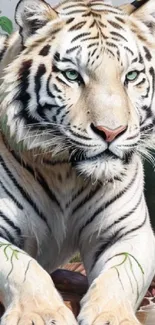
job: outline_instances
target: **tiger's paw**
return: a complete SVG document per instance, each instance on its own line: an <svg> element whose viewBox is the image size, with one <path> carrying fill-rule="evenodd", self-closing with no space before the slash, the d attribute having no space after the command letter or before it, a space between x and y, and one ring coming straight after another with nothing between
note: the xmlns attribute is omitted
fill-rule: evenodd
<svg viewBox="0 0 155 325"><path fill-rule="evenodd" d="M14 306L12 305L7 309L3 316L1 320L1 325L56 325L77 325L77 323L72 313L63 303L57 306L52 307L43 301L38 301L38 299L29 299L29 304L24 304L21 300L17 305L17 302Z"/></svg>
<svg viewBox="0 0 155 325"><path fill-rule="evenodd" d="M137 319L133 319L132 317L128 317L120 318L115 312L115 315L112 311L106 312L106 311L96 316L95 313L93 318L89 317L89 313L86 317L86 315L79 315L78 320L78 324L81 325L141 325Z"/></svg>
<svg viewBox="0 0 155 325"><path fill-rule="evenodd" d="M84 304L78 317L78 324L81 325L141 325L137 318L135 316L133 311L131 311L131 308L126 308L129 306L122 303L116 303L116 300L111 299L108 304L104 304L104 299L101 299L101 301L98 300L92 304L92 303L87 302L89 303Z"/></svg>

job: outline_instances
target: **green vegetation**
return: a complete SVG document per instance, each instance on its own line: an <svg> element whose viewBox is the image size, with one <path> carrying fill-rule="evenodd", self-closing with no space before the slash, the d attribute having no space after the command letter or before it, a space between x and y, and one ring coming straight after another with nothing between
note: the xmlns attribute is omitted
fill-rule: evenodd
<svg viewBox="0 0 155 325"><path fill-rule="evenodd" d="M0 16L0 25L1 29L7 33L7 34L11 34L13 31L13 26L12 22L8 17L4 16Z"/></svg>

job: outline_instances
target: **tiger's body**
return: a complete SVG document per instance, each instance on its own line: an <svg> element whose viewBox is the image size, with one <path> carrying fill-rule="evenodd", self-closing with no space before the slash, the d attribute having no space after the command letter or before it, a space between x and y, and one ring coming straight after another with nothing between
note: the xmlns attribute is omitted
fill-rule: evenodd
<svg viewBox="0 0 155 325"><path fill-rule="evenodd" d="M0 45L1 99L0 178L0 295L6 311L1 321L1 325L46 324L76 324L74 317L63 303L48 274L66 261L79 249L88 275L90 287L81 304L81 311L78 317L79 325L129 325L139 324L134 314L153 277L155 260L155 242L144 197L143 168L141 153L146 153L148 147L153 147L154 117L153 105L154 101L154 48L152 16L155 11L155 5L152 0L129 17L121 9L115 8L100 1L65 1L54 10L44 2L23 0L17 5L16 20L20 28L20 36L17 32L8 40L2 35ZM145 12L147 24L140 21Z"/></svg>

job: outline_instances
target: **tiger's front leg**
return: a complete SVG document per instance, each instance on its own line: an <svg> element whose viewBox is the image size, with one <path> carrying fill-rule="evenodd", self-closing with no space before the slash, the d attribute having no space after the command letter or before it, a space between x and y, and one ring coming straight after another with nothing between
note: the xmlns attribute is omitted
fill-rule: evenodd
<svg viewBox="0 0 155 325"><path fill-rule="evenodd" d="M81 256L82 254L85 266L87 271L90 284L90 288L84 297L81 302L81 310L78 319L80 325L138 325L139 323L135 316L135 312L147 290L153 277L155 261L155 242L153 233L151 227L143 193L141 168L138 168L137 176L130 181L130 186L127 186L125 195L119 196L119 190L116 196L103 206L105 206L103 213L107 211L107 219L102 214L100 221L98 215L90 220L82 230L80 236ZM90 229L95 229L93 234L89 234ZM121 213L125 210L125 214Z"/></svg>
<svg viewBox="0 0 155 325"><path fill-rule="evenodd" d="M56 290L50 276L41 267L37 262L23 251L6 240L0 237L0 300L3 304L5 308L5 313L1 320L1 325L44 325L42 324L72 325L76 324L76 321L70 310L65 306L62 299Z"/></svg>

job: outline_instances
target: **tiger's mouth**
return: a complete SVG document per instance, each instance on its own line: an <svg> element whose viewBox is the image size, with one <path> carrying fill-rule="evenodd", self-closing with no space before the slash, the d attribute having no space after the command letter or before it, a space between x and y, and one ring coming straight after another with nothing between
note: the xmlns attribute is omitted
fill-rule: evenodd
<svg viewBox="0 0 155 325"><path fill-rule="evenodd" d="M124 154L123 158L121 158L114 153L108 149L106 149L106 150L96 155L89 157L83 152L78 152L78 151L71 155L70 160L71 164L74 166L81 164L79 163L88 162L88 163L91 162L106 160L106 161L111 160L117 160L121 161L125 164L128 164L131 160L133 153L133 151Z"/></svg>

